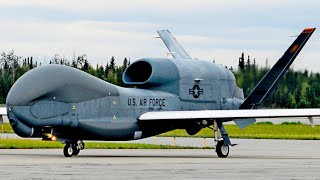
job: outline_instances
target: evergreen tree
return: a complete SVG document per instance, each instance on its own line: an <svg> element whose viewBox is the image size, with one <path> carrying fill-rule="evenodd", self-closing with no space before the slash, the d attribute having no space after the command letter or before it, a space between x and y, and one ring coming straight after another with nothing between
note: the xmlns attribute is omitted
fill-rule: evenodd
<svg viewBox="0 0 320 180"><path fill-rule="evenodd" d="M245 65L244 58L244 54L242 51L242 54L240 58L239 57L239 62L238 67L241 69L239 70L244 70Z"/></svg>
<svg viewBox="0 0 320 180"><path fill-rule="evenodd" d="M248 57L246 64L247 70L250 70L251 68L251 62L249 54Z"/></svg>
<svg viewBox="0 0 320 180"><path fill-rule="evenodd" d="M105 70L104 77L105 75L105 79L106 81L108 76L109 70L109 65L108 62L105 68Z"/></svg>
<svg viewBox="0 0 320 180"><path fill-rule="evenodd" d="M113 72L114 73L115 72L115 68L116 64L115 65L115 60L114 56L112 56L110 62L109 70Z"/></svg>
<svg viewBox="0 0 320 180"><path fill-rule="evenodd" d="M123 62L122 69L125 70L126 69L128 65L128 61L126 57Z"/></svg>
<svg viewBox="0 0 320 180"><path fill-rule="evenodd" d="M33 67L33 58L31 56L30 60L29 69L33 69L34 65Z"/></svg>
<svg viewBox="0 0 320 180"><path fill-rule="evenodd" d="M82 70L86 72L89 72L89 64L87 60L88 59L84 59L84 61L83 65Z"/></svg>

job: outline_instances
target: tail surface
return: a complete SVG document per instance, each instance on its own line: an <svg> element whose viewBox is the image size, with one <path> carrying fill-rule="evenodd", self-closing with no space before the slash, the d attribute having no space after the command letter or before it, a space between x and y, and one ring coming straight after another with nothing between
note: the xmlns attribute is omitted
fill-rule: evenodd
<svg viewBox="0 0 320 180"><path fill-rule="evenodd" d="M287 71L292 63L299 53L310 37L315 30L317 28L307 28L302 31L302 32L291 45L284 54L276 63L267 73L258 84L245 100L241 106L240 105L239 109L252 109L262 104L265 99L270 95L278 81Z"/></svg>
<svg viewBox="0 0 320 180"><path fill-rule="evenodd" d="M179 43L176 39L169 31L170 30L161 30L157 31L160 37L174 58L191 59L190 55L189 55L186 51Z"/></svg>

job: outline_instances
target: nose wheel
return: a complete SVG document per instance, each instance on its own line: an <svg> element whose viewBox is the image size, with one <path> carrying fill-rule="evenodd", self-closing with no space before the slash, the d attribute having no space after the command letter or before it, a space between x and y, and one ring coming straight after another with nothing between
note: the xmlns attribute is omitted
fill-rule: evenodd
<svg viewBox="0 0 320 180"><path fill-rule="evenodd" d="M65 157L70 157L75 156L79 154L80 150L83 150L84 148L84 143L81 141L79 141L75 143L67 142L66 143L64 147L63 152Z"/></svg>

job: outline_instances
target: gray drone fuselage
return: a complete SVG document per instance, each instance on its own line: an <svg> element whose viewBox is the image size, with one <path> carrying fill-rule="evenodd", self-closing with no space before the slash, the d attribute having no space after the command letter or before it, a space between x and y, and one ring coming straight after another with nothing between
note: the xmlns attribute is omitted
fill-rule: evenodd
<svg viewBox="0 0 320 180"><path fill-rule="evenodd" d="M38 67L26 73L12 87L7 98L8 117L15 132L22 137L44 137L48 134L53 134L62 140L130 140L148 137L178 128L199 130L195 121L178 122L156 121L149 123L140 122L139 117L142 113L153 111L172 111L238 109L244 100L242 90L237 87L234 75L231 71L224 67L208 61L189 59L166 59L146 58L135 61L123 73L123 82L136 88L125 88L114 85L74 68L60 65L50 65Z"/></svg>

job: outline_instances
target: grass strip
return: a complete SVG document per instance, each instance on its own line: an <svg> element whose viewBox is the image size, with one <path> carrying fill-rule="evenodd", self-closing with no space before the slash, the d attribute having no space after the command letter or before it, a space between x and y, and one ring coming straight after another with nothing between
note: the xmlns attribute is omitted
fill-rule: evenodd
<svg viewBox="0 0 320 180"><path fill-rule="evenodd" d="M131 143L122 143L102 142L85 142L85 148L88 149L211 149L212 147L203 148L199 147L180 146L164 145L147 144ZM0 149L48 149L63 148L64 144L61 143L56 141L43 141L39 140L21 139L12 139L7 138L3 139L0 139Z"/></svg>
<svg viewBox="0 0 320 180"><path fill-rule="evenodd" d="M307 140L320 140L320 126L313 127L309 125L298 123L287 123L279 124L275 125L275 124L262 123L260 124L254 124L244 129L240 129L235 125L225 125L226 129L228 133L231 138L240 138L261 139L284 139ZM158 136L167 137L173 137L171 136L180 137L206 137L208 138L213 137L213 130L206 128L200 131L200 132L193 136L188 135L185 130L176 130L161 134Z"/></svg>
<svg viewBox="0 0 320 180"><path fill-rule="evenodd" d="M14 133L14 132L10 124L8 123L7 123L2 124L4 125L0 124L0 132L5 133Z"/></svg>
<svg viewBox="0 0 320 180"><path fill-rule="evenodd" d="M271 122L259 122L261 123L256 123L244 129L240 129L235 125L225 125L229 135L232 138L239 138L262 139L285 139L306 140L320 140L320 127L318 124L313 128L309 125L298 122L284 122L281 124L274 124ZM207 138L213 137L213 131L207 128L203 128L200 132L193 136L188 135L183 129L179 130L176 130L161 134L160 137L209 137ZM8 133L14 133L9 123L5 123L3 127L3 132Z"/></svg>

